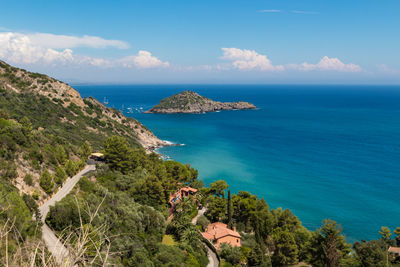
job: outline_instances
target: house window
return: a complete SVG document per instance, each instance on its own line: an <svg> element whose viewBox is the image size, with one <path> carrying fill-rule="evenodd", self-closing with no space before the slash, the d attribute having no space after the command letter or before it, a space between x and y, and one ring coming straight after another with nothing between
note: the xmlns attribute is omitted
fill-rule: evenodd
<svg viewBox="0 0 400 267"><path fill-rule="evenodd" d="M237 244L239 242L238 238L237 240Z"/></svg>

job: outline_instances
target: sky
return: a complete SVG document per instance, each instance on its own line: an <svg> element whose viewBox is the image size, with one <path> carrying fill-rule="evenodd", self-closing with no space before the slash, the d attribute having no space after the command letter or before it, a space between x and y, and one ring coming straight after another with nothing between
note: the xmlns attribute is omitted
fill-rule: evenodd
<svg viewBox="0 0 400 267"><path fill-rule="evenodd" d="M0 29L0 59L13 65L37 72L41 72L70 83L147 83L152 84L169 83L320 84L400 84L400 0L202 0L132 0L128 1L56 0L19 0L7 1L3 0L1 4Z"/></svg>

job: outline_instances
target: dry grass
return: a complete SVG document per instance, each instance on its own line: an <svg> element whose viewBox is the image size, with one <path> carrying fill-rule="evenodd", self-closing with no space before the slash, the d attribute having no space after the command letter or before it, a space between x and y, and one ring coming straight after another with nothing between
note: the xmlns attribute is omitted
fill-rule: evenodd
<svg viewBox="0 0 400 267"><path fill-rule="evenodd" d="M108 265L110 259L111 239L106 235L107 229L107 225L102 225L95 227L92 222L98 214L101 204L92 212L86 203L87 210L82 211L89 215L89 222L84 225L80 215L80 225L77 229L65 229L60 237L64 246L68 251L68 255L63 258L57 257L58 253L50 253L43 241L37 238L30 238L21 243L22 238L15 226L15 218L9 218L2 224L0 224L0 266L29 266L33 267L38 266L48 267L65 266L104 266ZM10 242L15 244L14 248L10 254ZM4 207L0 212L0 214L5 211ZM79 213L81 216L81 211L78 205Z"/></svg>

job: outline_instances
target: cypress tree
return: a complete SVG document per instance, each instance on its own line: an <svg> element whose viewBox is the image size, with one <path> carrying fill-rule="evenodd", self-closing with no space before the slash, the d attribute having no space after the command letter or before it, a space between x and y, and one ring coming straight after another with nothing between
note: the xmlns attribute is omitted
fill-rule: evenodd
<svg viewBox="0 0 400 267"><path fill-rule="evenodd" d="M232 215L233 209L232 205L231 198L230 190L228 190L228 205L227 209L228 213L228 227L229 229L233 229Z"/></svg>

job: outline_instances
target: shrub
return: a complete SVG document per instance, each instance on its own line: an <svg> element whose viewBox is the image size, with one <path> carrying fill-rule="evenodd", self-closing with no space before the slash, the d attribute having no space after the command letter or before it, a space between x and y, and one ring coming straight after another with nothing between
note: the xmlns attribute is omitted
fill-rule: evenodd
<svg viewBox="0 0 400 267"><path fill-rule="evenodd" d="M81 145L79 149L79 153L82 158L87 159L92 152L92 148L88 142L87 141L85 142Z"/></svg>
<svg viewBox="0 0 400 267"><path fill-rule="evenodd" d="M36 188L32 194L32 198L36 200L39 200L40 196L40 194L38 190Z"/></svg>
<svg viewBox="0 0 400 267"><path fill-rule="evenodd" d="M43 156L39 148L37 147L33 147L35 148L32 148L28 155L29 157L32 161L32 162L34 161L38 161L36 162L42 163L43 161Z"/></svg>
<svg viewBox="0 0 400 267"><path fill-rule="evenodd" d="M223 243L220 248L221 248L220 253L221 258L225 259L228 262L233 265L236 265L240 263L241 259L241 252L239 247L233 247L230 245L226 243Z"/></svg>
<svg viewBox="0 0 400 267"><path fill-rule="evenodd" d="M55 157L58 162L58 163L63 164L65 163L67 159L67 155L65 150L63 146L59 145L57 147L56 145L55 152Z"/></svg>
<svg viewBox="0 0 400 267"><path fill-rule="evenodd" d="M68 160L66 163L65 168L65 172L66 170L67 175L71 177L75 175L77 169L76 165L73 160Z"/></svg>
<svg viewBox="0 0 400 267"><path fill-rule="evenodd" d="M202 231L205 231L207 227L210 223L210 221L203 215L202 215L198 217L197 221L197 225L199 225L201 227Z"/></svg>
<svg viewBox="0 0 400 267"><path fill-rule="evenodd" d="M52 180L52 177L50 173L46 170L45 170L40 177L39 182L40 185L47 194L51 194L53 192L54 184Z"/></svg>
<svg viewBox="0 0 400 267"><path fill-rule="evenodd" d="M65 180L67 177L67 175L64 169L60 166L59 165L56 169L56 173L55 174L54 179L56 183L56 184L61 185L62 185Z"/></svg>
<svg viewBox="0 0 400 267"><path fill-rule="evenodd" d="M33 184L33 178L31 174L26 174L24 178L24 181L27 185L32 186Z"/></svg>
<svg viewBox="0 0 400 267"><path fill-rule="evenodd" d="M38 205L32 196L25 194L23 195L23 199L26 205L33 214L35 214L36 218L38 219L40 217L40 213Z"/></svg>

